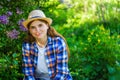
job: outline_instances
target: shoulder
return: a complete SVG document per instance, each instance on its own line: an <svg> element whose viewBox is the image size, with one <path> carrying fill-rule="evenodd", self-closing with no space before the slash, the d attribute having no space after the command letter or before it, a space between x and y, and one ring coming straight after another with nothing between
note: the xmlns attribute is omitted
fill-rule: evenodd
<svg viewBox="0 0 120 80"><path fill-rule="evenodd" d="M58 36L56 37L48 37L48 43L53 43L55 45L60 45L58 46L62 45L65 45L65 42L63 38Z"/></svg>
<svg viewBox="0 0 120 80"><path fill-rule="evenodd" d="M64 43L64 39L60 37L56 37L52 38L53 41L57 41L59 43Z"/></svg>
<svg viewBox="0 0 120 80"><path fill-rule="evenodd" d="M54 37L53 40L58 46L59 44L59 47L64 46L66 46L64 39L60 37Z"/></svg>
<svg viewBox="0 0 120 80"><path fill-rule="evenodd" d="M31 44L27 42L23 42L22 45L22 47L27 49L30 48Z"/></svg>

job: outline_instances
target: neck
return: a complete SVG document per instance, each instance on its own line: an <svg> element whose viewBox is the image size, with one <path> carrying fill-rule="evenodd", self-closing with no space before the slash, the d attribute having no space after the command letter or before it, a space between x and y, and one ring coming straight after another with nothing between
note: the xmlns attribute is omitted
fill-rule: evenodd
<svg viewBox="0 0 120 80"><path fill-rule="evenodd" d="M47 36L42 39L36 39L36 43L41 47L45 47L47 43Z"/></svg>

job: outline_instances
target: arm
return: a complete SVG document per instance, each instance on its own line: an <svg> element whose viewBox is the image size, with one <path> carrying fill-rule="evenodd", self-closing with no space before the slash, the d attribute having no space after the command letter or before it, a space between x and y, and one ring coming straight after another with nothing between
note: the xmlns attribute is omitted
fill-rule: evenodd
<svg viewBox="0 0 120 80"><path fill-rule="evenodd" d="M32 60L31 62L30 53L30 44L28 43L23 43L22 48L22 69L23 73L25 76L24 80L35 80L33 75L34 73L34 68Z"/></svg>
<svg viewBox="0 0 120 80"><path fill-rule="evenodd" d="M68 54L66 49L66 45L63 39L60 39L58 42L58 52L56 56L56 61L57 59L56 63L57 61L56 71L57 73L54 79L52 80L64 80L65 77L68 73Z"/></svg>

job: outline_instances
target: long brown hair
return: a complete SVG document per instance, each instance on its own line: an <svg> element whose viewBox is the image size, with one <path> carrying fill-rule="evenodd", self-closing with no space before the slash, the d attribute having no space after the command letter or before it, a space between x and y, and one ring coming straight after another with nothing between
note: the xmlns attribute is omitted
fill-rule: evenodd
<svg viewBox="0 0 120 80"><path fill-rule="evenodd" d="M59 36L60 37L64 40L66 44L66 48L68 53L68 59L70 56L70 52L66 39L59 33L52 27L45 21L43 20L38 20L41 21L47 24L49 28L48 29L47 35L52 36L50 37L55 37ZM31 43L35 41L35 38L30 34L29 29L32 22L36 20L34 20L30 22L27 26L28 30L28 35L25 37L24 41L26 42L30 42Z"/></svg>

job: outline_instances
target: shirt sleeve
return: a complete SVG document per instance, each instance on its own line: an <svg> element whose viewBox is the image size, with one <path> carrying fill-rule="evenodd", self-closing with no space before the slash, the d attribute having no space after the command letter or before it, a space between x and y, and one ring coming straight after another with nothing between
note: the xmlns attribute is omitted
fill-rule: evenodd
<svg viewBox="0 0 120 80"><path fill-rule="evenodd" d="M33 62L31 59L30 50L30 44L29 43L25 43L25 41L22 45L22 69L24 76L25 74L24 80L35 80L34 75L33 77L34 73L34 69Z"/></svg>
<svg viewBox="0 0 120 80"><path fill-rule="evenodd" d="M65 80L65 78L68 73L68 54L66 49L66 45L63 39L60 39L58 42L58 52L56 56L57 56L57 60L56 58L57 62L56 71L57 73L54 79L52 80Z"/></svg>

